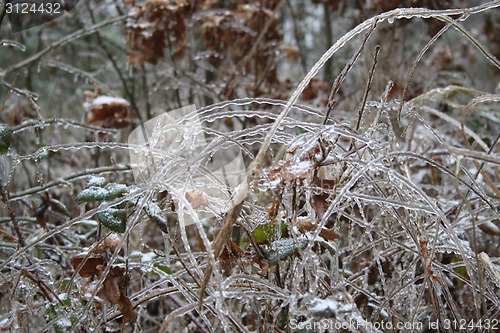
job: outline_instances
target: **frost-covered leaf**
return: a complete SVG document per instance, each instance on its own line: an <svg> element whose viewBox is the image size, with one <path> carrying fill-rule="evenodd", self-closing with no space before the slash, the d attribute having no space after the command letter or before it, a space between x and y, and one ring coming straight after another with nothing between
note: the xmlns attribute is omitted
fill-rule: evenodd
<svg viewBox="0 0 500 333"><path fill-rule="evenodd" d="M94 186L84 190L77 195L76 200L79 203L91 202L98 201L100 202L105 200L106 196L106 195L108 191L100 187Z"/></svg>
<svg viewBox="0 0 500 333"><path fill-rule="evenodd" d="M90 176L88 182L87 186L90 187L96 186L99 187L104 187L107 183L107 179L103 177L97 176Z"/></svg>
<svg viewBox="0 0 500 333"><path fill-rule="evenodd" d="M126 219L127 221L126 212L122 209L109 208L99 213L98 214L98 218L101 223L109 229L113 231L121 233L125 232L126 226Z"/></svg>
<svg viewBox="0 0 500 333"><path fill-rule="evenodd" d="M129 102L123 98L107 96L100 96L83 105L89 110L88 122L91 124L107 128L122 128L127 126L130 124L129 113Z"/></svg>
<svg viewBox="0 0 500 333"><path fill-rule="evenodd" d="M168 234L168 228L167 221L158 205L153 202L151 202L144 207L144 209L149 218L159 227L161 231L167 234Z"/></svg>
<svg viewBox="0 0 500 333"><path fill-rule="evenodd" d="M270 265L276 264L280 261L284 260L293 255L300 249L304 249L307 245L307 239L301 238L297 241L291 238L281 239L276 241L272 243L271 248L268 253L268 261Z"/></svg>
<svg viewBox="0 0 500 333"><path fill-rule="evenodd" d="M105 190L106 188L107 192L105 196L105 201L110 201L120 197L124 195L128 192L127 186L123 184L115 184L114 183L106 185Z"/></svg>
<svg viewBox="0 0 500 333"><path fill-rule="evenodd" d="M104 188L97 186L92 186L84 190L76 196L76 201L79 203L99 201L100 202L106 201L110 201L120 197L126 194L128 190L126 185L120 184L108 184Z"/></svg>

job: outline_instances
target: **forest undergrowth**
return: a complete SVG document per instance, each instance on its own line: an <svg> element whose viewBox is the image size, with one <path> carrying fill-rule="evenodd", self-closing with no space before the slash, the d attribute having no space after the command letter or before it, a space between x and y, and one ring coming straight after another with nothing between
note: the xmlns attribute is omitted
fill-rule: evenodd
<svg viewBox="0 0 500 333"><path fill-rule="evenodd" d="M500 2L430 1L306 1L235 1L224 6L215 1L147 0L107 1L84 1L58 20L14 34L4 20L0 30L0 331L16 332L493 332L500 328L500 42ZM146 121L191 104L199 106L168 126L155 141L139 147L127 141L131 132ZM240 155L245 164L237 185L229 187L215 175L214 166L226 157ZM137 177L138 164L128 157L146 152L155 162L144 180ZM157 149L169 130L175 130L177 150L169 142L163 151ZM196 178L200 170L209 182ZM202 126L190 126L195 118Z"/></svg>

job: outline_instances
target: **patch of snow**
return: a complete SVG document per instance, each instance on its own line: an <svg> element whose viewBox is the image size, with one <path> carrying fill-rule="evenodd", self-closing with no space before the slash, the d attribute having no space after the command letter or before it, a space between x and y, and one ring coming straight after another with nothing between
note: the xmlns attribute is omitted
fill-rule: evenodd
<svg viewBox="0 0 500 333"><path fill-rule="evenodd" d="M337 313L339 309L339 305L337 301L335 300L329 299L325 299L323 300L319 300L317 304L313 307L311 308L311 312L316 313L326 312Z"/></svg>
<svg viewBox="0 0 500 333"><path fill-rule="evenodd" d="M99 96L92 101L92 106L94 107L98 107L103 105L120 104L121 104L128 107L130 103L126 100L122 98L117 97L105 96Z"/></svg>
<svg viewBox="0 0 500 333"><path fill-rule="evenodd" d="M322 316L329 315L336 315L348 313L352 313L356 309L355 305L351 303L347 303L342 297L338 296L337 297L324 299L316 299L316 304L309 310L314 314Z"/></svg>
<svg viewBox="0 0 500 333"><path fill-rule="evenodd" d="M94 186L98 187L102 187L106 185L107 183L107 182L106 178L98 176L90 176L88 182L88 187Z"/></svg>
<svg viewBox="0 0 500 333"><path fill-rule="evenodd" d="M62 318L57 321L57 325L61 327L59 328L63 328L65 329L73 327L70 319L69 317L67 318Z"/></svg>
<svg viewBox="0 0 500 333"><path fill-rule="evenodd" d="M298 163L291 165L288 169L289 173L294 175L299 176L306 174L307 174L312 167L312 163L309 159L305 161L301 161Z"/></svg>
<svg viewBox="0 0 500 333"><path fill-rule="evenodd" d="M146 253L142 253L141 262L144 263L151 262L157 255L153 252L148 252Z"/></svg>

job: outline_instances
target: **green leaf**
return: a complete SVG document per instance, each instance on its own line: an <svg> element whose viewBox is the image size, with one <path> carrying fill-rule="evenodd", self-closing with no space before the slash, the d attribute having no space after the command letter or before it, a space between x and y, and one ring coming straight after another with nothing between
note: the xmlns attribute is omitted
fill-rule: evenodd
<svg viewBox="0 0 500 333"><path fill-rule="evenodd" d="M62 290L65 290L70 282L70 279L69 278L65 278L61 283L60 288L58 289Z"/></svg>
<svg viewBox="0 0 500 333"><path fill-rule="evenodd" d="M263 225L258 226L255 230L254 228L253 235L254 239L257 244L261 244L270 242L274 237L276 234L276 224L271 222ZM286 225L283 221L280 226L281 226L281 230L282 234L286 234Z"/></svg>
<svg viewBox="0 0 500 333"><path fill-rule="evenodd" d="M106 197L108 192L106 189L99 187L95 186L91 186L90 188L84 190L77 195L76 200L79 203L98 201L102 202L103 201L104 201Z"/></svg>
<svg viewBox="0 0 500 333"><path fill-rule="evenodd" d="M461 276L466 280L470 279L469 278L467 270L465 264L464 264L461 266L455 265L455 268L453 268L454 271ZM456 255L452 255L454 256L450 259L450 262L454 264L463 263L463 261L462 257Z"/></svg>
<svg viewBox="0 0 500 333"><path fill-rule="evenodd" d="M172 274L172 273L171 269L167 266L161 263L157 262L152 265L157 268L167 274Z"/></svg>
<svg viewBox="0 0 500 333"><path fill-rule="evenodd" d="M66 311L61 310L61 306L58 302L56 305L48 305L45 312L49 320L49 321L56 320L54 327L53 325L54 332L58 333L62 333L67 332L73 327L76 321L76 317L72 316L67 317ZM69 295L65 293L59 295L60 300L63 302L64 306L69 308L71 305L71 300Z"/></svg>
<svg viewBox="0 0 500 333"><path fill-rule="evenodd" d="M100 187L104 187L107 183L107 182L106 178L98 176L90 176L89 178L88 185L87 185L89 188L95 186Z"/></svg>
<svg viewBox="0 0 500 333"><path fill-rule="evenodd" d="M109 184L104 188L108 191L107 192L105 196L105 201L110 201L123 196L123 195L127 194L128 190L127 186L123 184L117 184L111 183L113 184Z"/></svg>
<svg viewBox="0 0 500 333"><path fill-rule="evenodd" d="M12 131L9 125L8 125L4 123L0 123L0 155L8 153L7 152L9 147L10 147L12 139Z"/></svg>
<svg viewBox="0 0 500 333"><path fill-rule="evenodd" d="M122 209L109 208L99 213L98 214L98 218L101 223L106 227L111 230L116 232L121 233L125 232L126 228L126 219L127 221L126 212Z"/></svg>
<svg viewBox="0 0 500 333"><path fill-rule="evenodd" d="M91 186L79 193L75 200L79 203L81 203L97 201L101 202L106 201L111 201L124 195L128 192L127 186L122 184L109 184L104 188L97 186Z"/></svg>
<svg viewBox="0 0 500 333"><path fill-rule="evenodd" d="M71 300L70 296L66 293L63 293L59 295L60 300L62 301L65 306L70 307L72 303Z"/></svg>

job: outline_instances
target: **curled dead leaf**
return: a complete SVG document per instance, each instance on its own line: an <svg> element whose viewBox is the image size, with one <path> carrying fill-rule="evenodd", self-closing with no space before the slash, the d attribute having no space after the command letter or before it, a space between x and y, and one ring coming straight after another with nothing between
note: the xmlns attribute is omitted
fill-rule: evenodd
<svg viewBox="0 0 500 333"><path fill-rule="evenodd" d="M228 244L224 247L219 258L219 265L222 270L229 270L236 265L237 260L243 257L244 253L242 249L233 241L229 240Z"/></svg>
<svg viewBox="0 0 500 333"><path fill-rule="evenodd" d="M126 269L118 266L113 266L106 277L103 286L97 295L102 299L114 304L118 305L118 308L123 316L123 322L137 321L137 315L129 298L124 294L130 277L126 273Z"/></svg>
<svg viewBox="0 0 500 333"><path fill-rule="evenodd" d="M106 96L99 96L89 101L84 105L89 111L88 122L93 125L108 128L122 128L127 126L130 124L129 105L128 101L122 98Z"/></svg>
<svg viewBox="0 0 500 333"><path fill-rule="evenodd" d="M318 225L313 223L310 219L301 219L303 220L298 220L295 224L301 233L312 232L316 230L318 226ZM332 229L322 228L319 234L319 236L328 241L328 240L332 240L339 239L341 236L334 232Z"/></svg>
<svg viewBox="0 0 500 333"><path fill-rule="evenodd" d="M75 270L77 270L80 276L85 278L94 276L99 274L98 266L102 266L105 262L103 257L99 255L93 254L83 253L75 256L72 260L72 265Z"/></svg>
<svg viewBox="0 0 500 333"><path fill-rule="evenodd" d="M282 45L278 47L278 50L286 54L289 59L295 60L300 58L300 52L299 48L295 46L286 45Z"/></svg>
<svg viewBox="0 0 500 333"><path fill-rule="evenodd" d="M207 196L202 192L198 190L191 190L193 191L186 192L185 197L190 204L192 205L193 209L203 208L207 207L209 203L208 200Z"/></svg>

